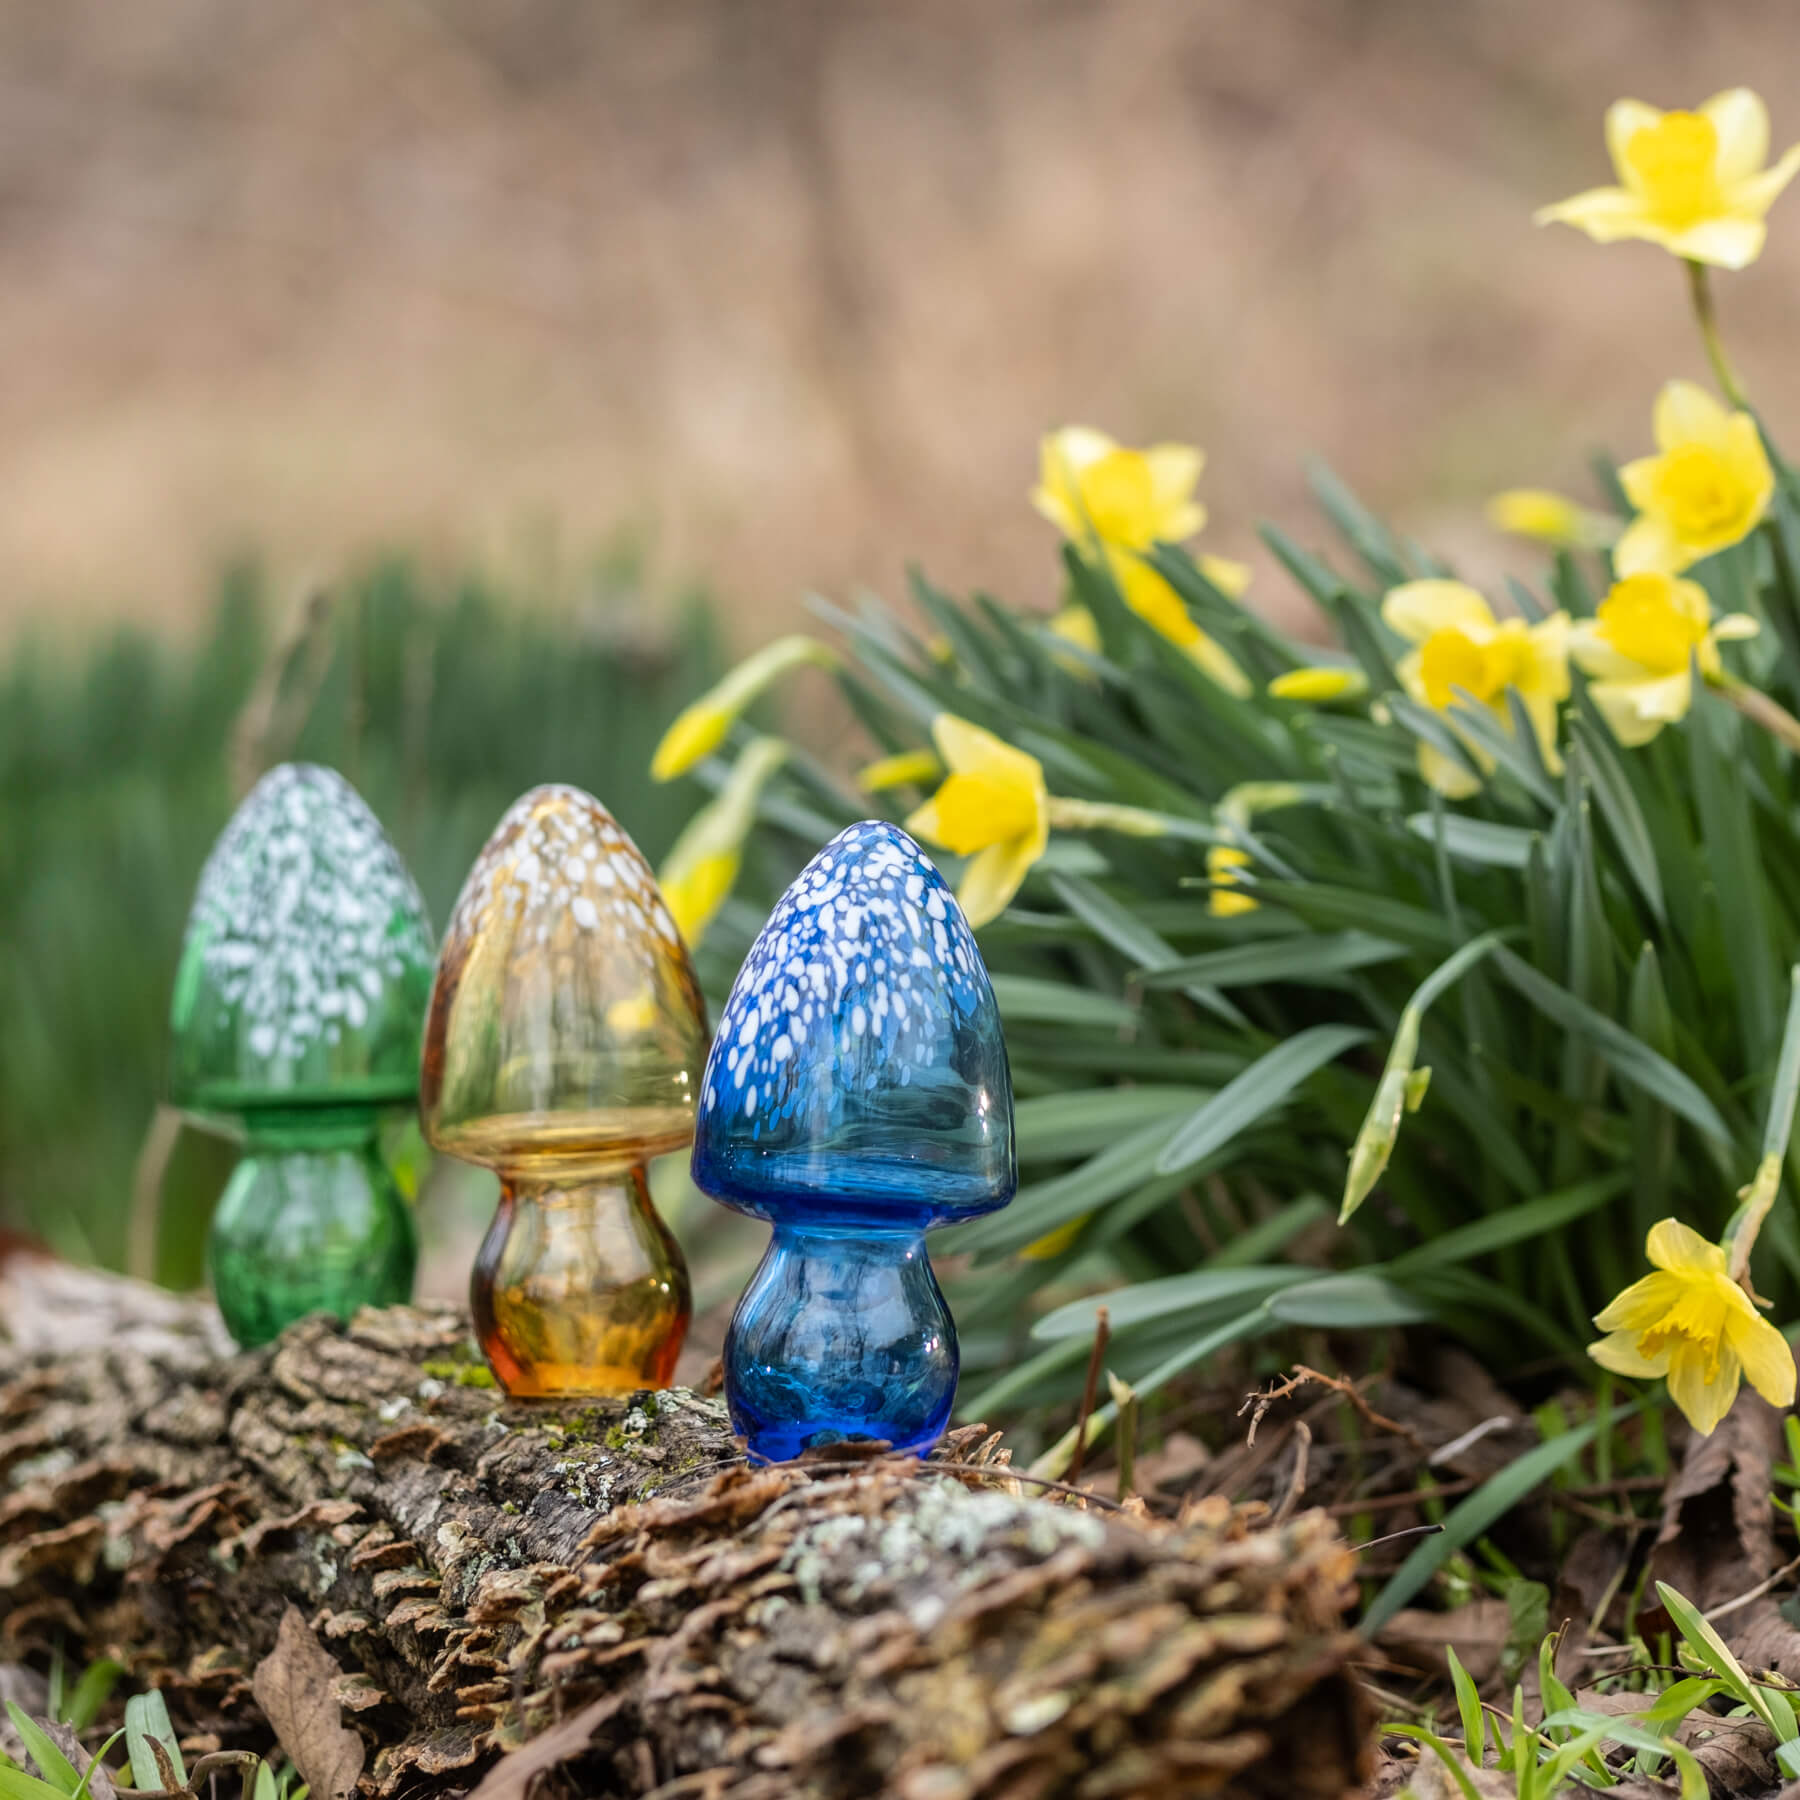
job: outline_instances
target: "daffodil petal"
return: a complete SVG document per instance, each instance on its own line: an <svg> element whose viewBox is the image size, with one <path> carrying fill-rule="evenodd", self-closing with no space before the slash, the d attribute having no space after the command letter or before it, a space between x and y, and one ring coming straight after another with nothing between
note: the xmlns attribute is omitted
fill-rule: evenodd
<svg viewBox="0 0 1800 1800"><path fill-rule="evenodd" d="M1749 615L1738 613L1723 615L1712 627L1712 635L1719 641L1738 641L1750 639L1760 635L1761 622Z"/></svg>
<svg viewBox="0 0 1800 1800"><path fill-rule="evenodd" d="M1642 665L1621 653L1602 633L1596 620L1585 619L1576 622L1570 634L1569 653L1578 667L1591 678L1612 681L1629 681L1642 679Z"/></svg>
<svg viewBox="0 0 1800 1800"><path fill-rule="evenodd" d="M1684 1288L1680 1277L1668 1271L1658 1271L1641 1278L1615 1297L1594 1319L1595 1327L1610 1333L1624 1331L1639 1336L1665 1315L1682 1297Z"/></svg>
<svg viewBox="0 0 1800 1800"><path fill-rule="evenodd" d="M946 711L937 715L932 722L932 736L945 763L956 773L990 774L999 779L1031 782L1041 789L1043 785L1042 765L1027 753L1014 748L990 732Z"/></svg>
<svg viewBox="0 0 1800 1800"><path fill-rule="evenodd" d="M922 838L934 843L941 843L943 827L936 798L934 796L910 813L905 821L905 829L916 838Z"/></svg>
<svg viewBox="0 0 1800 1800"><path fill-rule="evenodd" d="M1674 573L1687 567L1694 559L1684 552L1666 521L1654 513L1640 513L1623 532L1613 551L1614 570L1619 577L1648 572Z"/></svg>
<svg viewBox="0 0 1800 1800"><path fill-rule="evenodd" d="M1605 135L1608 152L1620 180L1629 187L1638 179L1625 153L1628 144L1638 131L1658 124L1664 115L1660 109L1636 99L1622 97L1608 108L1605 120Z"/></svg>
<svg viewBox="0 0 1800 1800"><path fill-rule="evenodd" d="M1644 705L1646 688L1653 685L1639 680L1591 682L1588 693L1618 743L1625 748L1640 747L1654 739L1668 722L1683 715L1686 706L1672 712L1663 706Z"/></svg>
<svg viewBox="0 0 1800 1800"><path fill-rule="evenodd" d="M1620 1330L1588 1346L1588 1355L1602 1367L1614 1373L1631 1378L1644 1379L1659 1377L1667 1371L1667 1355L1655 1359L1645 1358L1637 1348L1637 1333Z"/></svg>
<svg viewBox="0 0 1800 1800"><path fill-rule="evenodd" d="M1227 558L1202 553L1197 560L1199 569L1212 586L1231 599L1239 599L1247 589L1253 577L1253 571L1250 565Z"/></svg>
<svg viewBox="0 0 1800 1800"><path fill-rule="evenodd" d="M1734 184L1729 190L1728 197L1734 212L1760 217L1800 171L1800 144L1789 148L1776 163Z"/></svg>
<svg viewBox="0 0 1800 1800"><path fill-rule="evenodd" d="M1402 584L1388 591L1381 604L1382 617L1388 626L1410 642L1420 643L1440 629L1453 628L1483 632L1491 630L1495 622L1491 608L1483 596L1467 584L1454 580L1431 578Z"/></svg>
<svg viewBox="0 0 1800 1800"><path fill-rule="evenodd" d="M1760 96L1746 87L1737 87L1714 95L1695 109L1712 123L1719 139L1714 168L1720 183L1742 180L1760 170L1767 158L1769 143L1769 121L1766 107Z"/></svg>
<svg viewBox="0 0 1800 1800"><path fill-rule="evenodd" d="M1631 460L1619 468L1618 474L1621 487L1634 511L1642 514L1652 503L1655 496L1656 477L1660 459L1654 455Z"/></svg>
<svg viewBox="0 0 1800 1800"><path fill-rule="evenodd" d="M1728 1347L1721 1347L1712 1380L1707 1379L1709 1358L1701 1347L1683 1342L1672 1347L1667 1378L1670 1397L1697 1433L1708 1437L1728 1413L1736 1397L1742 1369L1738 1358Z"/></svg>
<svg viewBox="0 0 1800 1800"><path fill-rule="evenodd" d="M1216 684L1237 698L1247 698L1253 690L1252 683L1236 660L1213 638L1202 631L1184 647L1191 660Z"/></svg>
<svg viewBox="0 0 1800 1800"><path fill-rule="evenodd" d="M1034 507L1069 539L1079 539L1087 534L1077 487L1080 472L1119 447L1110 436L1091 427L1069 425L1045 436L1040 443L1040 483L1031 496Z"/></svg>
<svg viewBox="0 0 1800 1800"><path fill-rule="evenodd" d="M1718 449L1725 449L1730 412L1713 394L1693 381L1675 379L1664 384L1657 397L1653 413L1653 433L1659 449L1665 452L1687 443L1699 442Z"/></svg>
<svg viewBox="0 0 1800 1800"><path fill-rule="evenodd" d="M1455 761L1433 744L1420 743L1418 747L1418 761L1421 774L1428 784L1447 798L1456 799L1467 798L1480 791L1481 780L1463 765Z"/></svg>
<svg viewBox="0 0 1800 1800"><path fill-rule="evenodd" d="M1651 1227L1646 1239L1646 1252L1652 1264L1670 1273L1691 1275L1725 1273L1727 1265L1724 1250L1679 1220L1667 1217Z"/></svg>
<svg viewBox="0 0 1800 1800"><path fill-rule="evenodd" d="M1667 236L1665 244L1673 253L1686 259L1734 271L1748 267L1759 257L1766 241L1767 227L1762 218L1745 212L1735 212L1703 220Z"/></svg>
<svg viewBox="0 0 1800 1800"><path fill-rule="evenodd" d="M1152 494L1159 510L1170 516L1170 527L1161 534L1169 541L1178 541L1200 529L1205 515L1192 501L1192 495L1204 468L1204 453L1196 447L1173 442L1149 446L1143 455L1150 473ZM1201 522L1181 526L1183 509L1201 513Z"/></svg>
<svg viewBox="0 0 1800 1800"><path fill-rule="evenodd" d="M1758 1393L1773 1405L1785 1408L1794 1402L1796 1391L1796 1368L1794 1352L1781 1332L1752 1309L1747 1309L1747 1315L1733 1315L1727 1322L1727 1335L1732 1349L1742 1361L1745 1376Z"/></svg>
<svg viewBox="0 0 1800 1800"><path fill-rule="evenodd" d="M1562 201L1541 207L1533 215L1534 224L1565 223L1584 231L1597 242L1606 243L1644 234L1651 226L1650 216L1643 200L1635 193L1620 187L1602 187L1581 192Z"/></svg>
<svg viewBox="0 0 1800 1800"><path fill-rule="evenodd" d="M1043 847L1027 837L990 845L968 861L956 895L972 929L978 929L1001 915L1019 888Z"/></svg>

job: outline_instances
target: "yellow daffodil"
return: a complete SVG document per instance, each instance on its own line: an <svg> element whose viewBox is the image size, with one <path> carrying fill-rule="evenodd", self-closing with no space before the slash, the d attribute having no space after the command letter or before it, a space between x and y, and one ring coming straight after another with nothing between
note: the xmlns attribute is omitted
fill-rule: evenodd
<svg viewBox="0 0 1800 1800"><path fill-rule="evenodd" d="M1745 267L1760 255L1766 233L1765 215L1800 167L1800 146L1789 149L1775 165L1766 167L1770 124L1762 99L1748 88L1736 88L1713 96L1696 111L1661 111L1638 100L1621 99L1608 108L1606 142L1620 185L1591 190L1538 210L1536 223L1569 222L1600 243L1632 238L1649 240L1688 260L1736 270Z"/></svg>
<svg viewBox="0 0 1800 1800"><path fill-rule="evenodd" d="M1743 1378L1770 1403L1785 1408L1795 1399L1796 1373L1793 1352L1779 1331L1759 1315L1745 1291L1730 1277L1725 1251L1674 1219L1665 1219L1650 1229L1647 1256L1657 1271L1628 1287L1594 1321L1607 1336L1589 1346L1589 1356L1609 1371L1634 1378L1667 1377L1669 1395L1696 1431L1707 1436L1728 1413Z"/></svg>
<svg viewBox="0 0 1800 1800"><path fill-rule="evenodd" d="M1205 461L1202 451L1190 446L1163 443L1141 451L1124 448L1104 433L1082 426L1069 426L1047 436L1040 445L1040 481L1032 496L1034 506L1072 542L1085 544L1091 537L1113 546L1143 551L1158 542L1179 542L1199 532L1206 522L1206 510L1193 497Z"/></svg>
<svg viewBox="0 0 1800 1800"><path fill-rule="evenodd" d="M1248 894L1238 890L1243 884L1243 870L1252 862L1249 853L1239 847L1228 845L1215 845L1208 849L1206 862L1208 879L1213 883L1209 899L1209 913L1219 917L1231 917L1257 910L1259 903Z"/></svg>
<svg viewBox="0 0 1800 1800"><path fill-rule="evenodd" d="M1553 491L1538 489L1513 489L1494 495L1487 504L1489 522L1502 531L1570 549L1597 549L1612 546L1621 531L1620 521L1589 509Z"/></svg>
<svg viewBox="0 0 1800 1800"><path fill-rule="evenodd" d="M1368 681L1359 669L1326 666L1306 666L1287 671L1268 682L1267 691L1272 698L1318 704L1358 698L1367 693Z"/></svg>
<svg viewBox="0 0 1800 1800"><path fill-rule="evenodd" d="M1175 544L1202 529L1207 515L1193 494L1205 460L1198 448L1170 443L1135 451L1088 427L1071 426L1047 436L1040 445L1040 481L1032 496L1034 505L1073 543L1097 549L1125 603L1154 629L1184 651L1212 680L1240 698L1249 695L1251 685L1234 658L1194 622L1179 594L1142 555L1158 542ZM1248 566L1222 558L1201 555L1197 563L1207 580L1230 598L1239 598L1251 578Z"/></svg>
<svg viewBox="0 0 1800 1800"><path fill-rule="evenodd" d="M834 670L840 660L828 646L804 634L792 634L775 640L734 668L712 689L685 708L666 731L654 753L651 765L652 779L662 783L687 772L719 746L744 710L777 680L796 668L811 665Z"/></svg>
<svg viewBox="0 0 1800 1800"><path fill-rule="evenodd" d="M1692 670L1697 665L1703 679L1715 678L1720 672L1719 642L1754 636L1760 627L1755 619L1738 613L1713 621L1707 593L1697 582L1646 571L1617 582L1599 606L1596 618L1577 622L1570 633L1570 653L1590 679L1589 693L1621 745L1636 746L1650 741L1665 725L1684 717L1692 703Z"/></svg>
<svg viewBox="0 0 1800 1800"><path fill-rule="evenodd" d="M1048 844L1049 802L1042 766L1037 760L962 718L944 712L933 720L932 735L942 759L951 772L934 796L907 819L908 830L969 860L957 896L972 927L979 927L1000 915Z"/></svg>
<svg viewBox="0 0 1800 1800"><path fill-rule="evenodd" d="M1620 576L1651 570L1679 573L1695 562L1744 538L1764 516L1773 493L1774 476L1754 419L1745 411L1729 411L1702 387L1678 379L1663 386L1655 405L1653 427L1659 454L1630 462L1620 470L1620 481L1637 514L1618 541L1612 558Z"/></svg>
<svg viewBox="0 0 1800 1800"><path fill-rule="evenodd" d="M757 802L764 784L786 758L788 746L776 738L758 737L746 745L719 793L691 819L672 848L657 879L681 936L690 948L697 948L721 905L731 892L740 871L743 847L755 822Z"/></svg>
<svg viewBox="0 0 1800 1800"><path fill-rule="evenodd" d="M1556 743L1558 707L1570 692L1567 662L1568 616L1560 611L1533 625L1516 618L1497 620L1484 597L1464 583L1426 578L1391 589L1381 605L1386 624L1415 647L1401 660L1397 671L1409 697L1442 713L1467 694L1487 708L1505 731L1513 731L1507 689L1516 690L1529 716L1545 766L1555 774L1562 767ZM1447 797L1464 797L1478 790L1479 781L1435 746L1421 743L1417 755L1422 776ZM1471 756L1486 771L1492 760L1474 744L1468 745Z"/></svg>

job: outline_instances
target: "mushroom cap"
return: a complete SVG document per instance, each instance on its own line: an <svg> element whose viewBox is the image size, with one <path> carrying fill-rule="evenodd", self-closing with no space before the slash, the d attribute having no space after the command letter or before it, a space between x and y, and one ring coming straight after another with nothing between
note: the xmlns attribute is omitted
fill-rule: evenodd
<svg viewBox="0 0 1800 1800"><path fill-rule="evenodd" d="M550 784L530 790L509 809L470 870L445 935L431 997L419 1093L424 1132L435 1147L469 1161L572 1178L582 1168L638 1161L688 1142L707 1039L704 1005L684 945L645 859L604 805L577 787Z"/></svg>
<svg viewBox="0 0 1800 1800"><path fill-rule="evenodd" d="M171 1098L181 1107L219 1116L272 1107L406 1103L417 1085L420 1031L431 981L433 942L421 895L374 814L341 774L317 765L283 764L265 774L231 817L205 864L192 905L171 1002Z"/></svg>
<svg viewBox="0 0 1800 1800"><path fill-rule="evenodd" d="M934 866L907 833L886 822L866 821L844 830L809 863L782 897L747 956L728 997L703 1078L692 1168L697 1186L744 1211L787 1222L836 1219L919 1226L982 1214L1008 1203L1016 1187L1012 1092L1002 1029L989 977L966 918Z"/></svg>

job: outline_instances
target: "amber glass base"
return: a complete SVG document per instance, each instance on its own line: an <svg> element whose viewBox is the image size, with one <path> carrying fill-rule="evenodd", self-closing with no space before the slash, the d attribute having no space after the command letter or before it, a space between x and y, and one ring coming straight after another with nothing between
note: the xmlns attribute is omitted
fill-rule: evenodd
<svg viewBox="0 0 1800 1800"><path fill-rule="evenodd" d="M470 1298L478 1340L497 1379L513 1396L609 1395L669 1386L690 1319L690 1287L682 1252L650 1201L643 1166L631 1166L582 1183L537 1179L503 1169L501 1203L475 1264Z"/></svg>

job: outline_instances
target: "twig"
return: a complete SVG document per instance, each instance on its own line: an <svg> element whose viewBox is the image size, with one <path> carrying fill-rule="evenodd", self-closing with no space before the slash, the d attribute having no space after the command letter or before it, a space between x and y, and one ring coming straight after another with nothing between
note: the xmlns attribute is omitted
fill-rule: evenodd
<svg viewBox="0 0 1800 1800"><path fill-rule="evenodd" d="M1309 1453L1312 1442L1312 1429L1303 1421L1296 1421L1295 1428L1297 1446L1294 1470L1286 1492L1273 1516L1273 1524L1283 1524L1291 1517L1305 1491Z"/></svg>
<svg viewBox="0 0 1800 1800"><path fill-rule="evenodd" d="M1351 1518L1362 1512L1389 1511L1409 1505L1457 1496L1478 1485L1479 1477L1466 1477L1425 1488L1334 1503L1323 1508L1332 1518Z"/></svg>
<svg viewBox="0 0 1800 1800"><path fill-rule="evenodd" d="M1353 1551L1358 1554L1372 1548L1409 1538L1440 1533L1446 1528L1441 1524L1429 1524L1424 1526L1410 1528L1380 1537L1352 1547Z"/></svg>
<svg viewBox="0 0 1800 1800"><path fill-rule="evenodd" d="M182 1128L182 1116L176 1108L159 1103L145 1134L133 1167L129 1199L127 1269L132 1276L144 1281L155 1281L161 1217L162 1186Z"/></svg>
<svg viewBox="0 0 1800 1800"><path fill-rule="evenodd" d="M1703 1613L1702 1617L1709 1621L1717 1620L1766 1595L1783 1580L1800 1570L1800 1557L1796 1557L1748 1591Z"/></svg>
<svg viewBox="0 0 1800 1800"><path fill-rule="evenodd" d="M1239 1417L1252 1410L1252 1416L1246 1439L1247 1447L1253 1445L1257 1428L1272 1405L1291 1396L1310 1383L1322 1385L1348 1401L1366 1423L1374 1429L1402 1437L1423 1457L1430 1457L1429 1448L1410 1427L1376 1412L1362 1394L1358 1384L1346 1378L1328 1375L1302 1364L1295 1364L1292 1375L1274 1386L1266 1393L1247 1396L1238 1413Z"/></svg>
<svg viewBox="0 0 1800 1800"><path fill-rule="evenodd" d="M1036 1475L1010 1465L978 1464L935 1459L912 1459L875 1462L859 1459L837 1461L825 1460L768 1465L806 1473L847 1470L903 1476L935 1472L978 1475L998 1480L1016 1480L1085 1500L1107 1510L1120 1510L1119 1503L1106 1496L1065 1481Z"/></svg>
<svg viewBox="0 0 1800 1800"><path fill-rule="evenodd" d="M1096 1309L1095 1332L1086 1374L1073 1451L1067 1473L1071 1482L1078 1482L1085 1456L1089 1422L1094 1409L1101 1366L1110 1335L1109 1313L1105 1305Z"/></svg>

